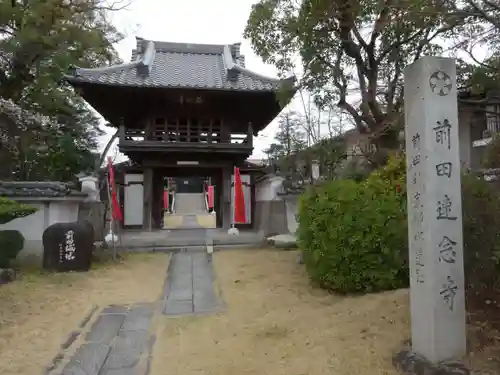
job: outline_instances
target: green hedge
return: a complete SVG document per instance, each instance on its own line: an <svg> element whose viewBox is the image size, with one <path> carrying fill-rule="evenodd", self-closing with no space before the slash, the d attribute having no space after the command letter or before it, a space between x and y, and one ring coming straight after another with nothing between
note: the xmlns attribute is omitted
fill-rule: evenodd
<svg viewBox="0 0 500 375"><path fill-rule="evenodd" d="M341 292L367 292L398 288L407 286L407 267L401 255L407 247L407 238L405 220L406 211L395 192L385 195L378 194L377 190L351 180L339 180L308 191L302 196L299 206L299 222L298 235L299 245L304 251L304 260L311 278L325 288Z"/></svg>
<svg viewBox="0 0 500 375"><path fill-rule="evenodd" d="M403 154L391 157L386 167L373 173L363 182L348 180L331 181L310 189L303 194L299 202L299 215L298 242L303 252L303 259L312 280L327 289L343 293L370 292L393 289L408 285L408 256L405 166ZM464 222L464 246L466 274L469 290L488 290L499 284L500 226L500 200L495 186L470 175L464 175L462 179Z"/></svg>
<svg viewBox="0 0 500 375"><path fill-rule="evenodd" d="M15 259L24 246L24 238L20 232L15 230L0 230L0 268L5 268L9 267L11 260ZM35 213L37 209L28 205L17 202L4 197L0 197L0 225L7 223L17 218L25 217Z"/></svg>
<svg viewBox="0 0 500 375"><path fill-rule="evenodd" d="M4 224L17 218L28 216L36 212L37 209L28 205L17 202L9 199L5 197L0 197L0 224Z"/></svg>
<svg viewBox="0 0 500 375"><path fill-rule="evenodd" d="M462 189L464 252L464 263L467 291L468 297L483 296L482 300L491 299L491 293L500 287L500 210L499 187L497 183L489 183L469 175L463 175L462 180Z"/></svg>
<svg viewBox="0 0 500 375"><path fill-rule="evenodd" d="M22 234L18 231L14 230L0 230L0 268L9 268L11 260L15 259L24 246L24 238Z"/></svg>

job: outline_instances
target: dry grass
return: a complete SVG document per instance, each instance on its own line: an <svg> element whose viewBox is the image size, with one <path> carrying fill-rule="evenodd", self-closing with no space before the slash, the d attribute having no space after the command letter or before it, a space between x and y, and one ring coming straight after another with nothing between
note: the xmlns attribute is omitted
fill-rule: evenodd
<svg viewBox="0 0 500 375"><path fill-rule="evenodd" d="M178 318L163 318L153 356L152 375L192 375L196 374L219 375L241 374L245 375L364 374L397 374L391 363L391 356L408 336L407 294L404 290L360 297L338 297L310 288L304 269L297 265L297 252L261 251L239 251L215 253L214 259L218 281L228 307L226 312L217 316Z"/></svg>
<svg viewBox="0 0 500 375"><path fill-rule="evenodd" d="M0 287L0 375L40 375L59 350L60 345L79 324L93 305L104 306L111 304L124 304L138 302L152 302L158 299L164 281L168 259L166 254L136 254L126 256L119 264L107 263L98 265L88 273L77 273L45 275L35 272L25 275L19 280Z"/></svg>
<svg viewBox="0 0 500 375"><path fill-rule="evenodd" d="M222 252L214 254L214 263L219 285L227 305L227 311L217 316L174 318L162 318L159 325L158 339L154 351L152 375L235 375L304 375L308 374L321 375L332 374L393 375L398 374L390 359L409 337L409 319L408 292L404 290L354 297L334 296L310 286L304 268L297 264L298 252L239 250L231 252ZM500 349L497 342L479 345L472 338L470 348L474 351L467 359L478 374L500 374L499 367ZM470 327L471 338L478 327Z"/></svg>

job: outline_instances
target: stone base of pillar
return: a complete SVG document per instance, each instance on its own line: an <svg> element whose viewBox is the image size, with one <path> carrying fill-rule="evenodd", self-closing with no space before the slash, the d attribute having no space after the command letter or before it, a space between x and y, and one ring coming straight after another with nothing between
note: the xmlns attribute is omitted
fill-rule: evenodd
<svg viewBox="0 0 500 375"><path fill-rule="evenodd" d="M236 227L232 227L228 230L228 234L233 236L237 236L239 235L239 231Z"/></svg>
<svg viewBox="0 0 500 375"><path fill-rule="evenodd" d="M434 364L422 356L415 353L408 347L393 356L393 365L404 374L411 375L467 375L471 374L471 370L461 363L457 362L445 362Z"/></svg>

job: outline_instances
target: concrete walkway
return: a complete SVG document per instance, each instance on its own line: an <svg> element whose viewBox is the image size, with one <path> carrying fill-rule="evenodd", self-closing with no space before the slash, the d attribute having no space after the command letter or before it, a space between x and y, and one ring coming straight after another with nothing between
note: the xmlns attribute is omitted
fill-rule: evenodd
<svg viewBox="0 0 500 375"><path fill-rule="evenodd" d="M216 312L221 310L222 306L221 302L214 288L214 276L211 255L204 252L182 252L173 254L170 263L164 299L164 315L204 314Z"/></svg>
<svg viewBox="0 0 500 375"><path fill-rule="evenodd" d="M164 251L175 250L187 247L206 246L212 243L214 247L221 246L239 246L241 245L258 247L263 245L265 241L264 235L256 231L240 231L239 236L233 236L228 234L227 229L211 229L179 228L170 230L156 230L151 232L143 230L134 230L124 231L122 238L123 247L129 251Z"/></svg>

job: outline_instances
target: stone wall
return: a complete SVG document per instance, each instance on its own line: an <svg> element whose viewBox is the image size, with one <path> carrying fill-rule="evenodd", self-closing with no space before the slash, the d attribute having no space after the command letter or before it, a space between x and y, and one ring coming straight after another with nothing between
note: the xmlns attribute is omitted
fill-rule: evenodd
<svg viewBox="0 0 500 375"><path fill-rule="evenodd" d="M34 197L32 198L16 199L21 202L37 208L39 210L31 215L24 217L15 219L5 224L0 225L0 230L17 230L22 234L25 240L24 246L19 255L19 258L29 262L39 264L43 255L43 247L42 236L46 228L55 223L67 223L76 221L79 216L79 205L82 200L75 199L53 198L51 201L44 197Z"/></svg>
<svg viewBox="0 0 500 375"><path fill-rule="evenodd" d="M299 194L287 192L283 189L284 178L276 175L269 175L259 181L256 186L256 209L255 216L256 228L266 236L270 236L280 234L295 233L298 225L296 220L297 210L297 203Z"/></svg>
<svg viewBox="0 0 500 375"><path fill-rule="evenodd" d="M285 203L286 226L287 232L294 234L298 227L297 215L298 213L298 201L299 195L294 194L290 195L282 196Z"/></svg>
<svg viewBox="0 0 500 375"><path fill-rule="evenodd" d="M24 245L22 250L19 255L19 258L25 260L33 260L34 263L38 263L43 253L42 233L49 224L49 203L45 202L24 202L37 209L37 211L31 215L24 217L15 219L5 224L0 225L0 230L17 230L24 236Z"/></svg>
<svg viewBox="0 0 500 375"><path fill-rule="evenodd" d="M283 178L272 174L263 177L256 182L255 189L255 200L254 227L265 236L269 236L286 233L286 218L284 201L277 195L277 191L281 191L281 189Z"/></svg>
<svg viewBox="0 0 500 375"><path fill-rule="evenodd" d="M280 199L281 200L265 201L257 201L255 208L255 228L264 234L264 236L268 236L287 233L285 201Z"/></svg>

